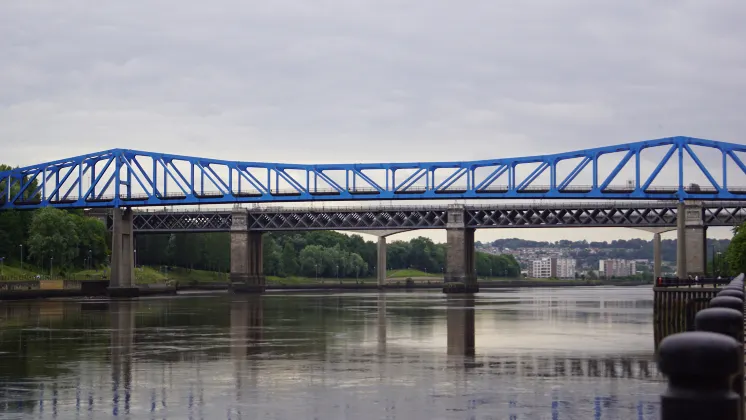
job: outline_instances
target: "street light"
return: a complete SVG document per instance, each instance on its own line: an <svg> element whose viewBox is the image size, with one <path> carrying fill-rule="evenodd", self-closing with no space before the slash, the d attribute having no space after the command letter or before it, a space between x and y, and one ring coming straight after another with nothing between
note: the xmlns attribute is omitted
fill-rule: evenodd
<svg viewBox="0 0 746 420"><path fill-rule="evenodd" d="M21 244L19 245L20 249L20 262L21 268L23 271L23 245Z"/></svg>
<svg viewBox="0 0 746 420"><path fill-rule="evenodd" d="M50 281L52 277L53 267L53 257L50 257Z"/></svg>

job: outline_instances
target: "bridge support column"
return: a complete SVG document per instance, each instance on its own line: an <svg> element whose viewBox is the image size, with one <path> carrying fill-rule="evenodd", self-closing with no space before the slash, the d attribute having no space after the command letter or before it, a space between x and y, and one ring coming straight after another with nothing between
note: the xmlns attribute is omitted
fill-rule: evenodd
<svg viewBox="0 0 746 420"><path fill-rule="evenodd" d="M111 271L108 293L113 297L132 297L139 295L139 289L134 284L134 245L133 222L133 214L131 208L113 208L112 241L112 250L110 267Z"/></svg>
<svg viewBox="0 0 746 420"><path fill-rule="evenodd" d="M706 271L706 227L704 226L702 205L699 203L679 203L677 211L677 274L678 278L688 278L688 276L704 276Z"/></svg>
<svg viewBox="0 0 746 420"><path fill-rule="evenodd" d="M379 288L384 287L387 275L387 242L385 236L381 236L378 238L377 251L377 284Z"/></svg>
<svg viewBox="0 0 746 420"><path fill-rule="evenodd" d="M475 264L474 229L465 227L465 208L461 204L448 207L447 236L446 269L443 292L448 293L474 293L479 291L475 270Z"/></svg>
<svg viewBox="0 0 746 420"><path fill-rule="evenodd" d="M662 266L661 247L661 233L654 233L653 242L653 279L654 285L658 277L661 277L662 273L661 264Z"/></svg>
<svg viewBox="0 0 746 420"><path fill-rule="evenodd" d="M232 212L232 221L230 233L231 247L231 261L230 282L231 290L238 293L262 293L265 289L265 278L263 271L262 232L248 230L248 212L244 209L237 209Z"/></svg>

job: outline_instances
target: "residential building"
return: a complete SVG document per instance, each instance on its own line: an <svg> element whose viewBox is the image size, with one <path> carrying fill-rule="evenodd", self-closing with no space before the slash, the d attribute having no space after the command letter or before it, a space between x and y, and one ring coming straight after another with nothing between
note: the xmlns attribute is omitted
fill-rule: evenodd
<svg viewBox="0 0 746 420"><path fill-rule="evenodd" d="M636 262L633 260L613 259L599 260L599 274L603 277L607 278L616 277L629 277L636 274Z"/></svg>
<svg viewBox="0 0 746 420"><path fill-rule="evenodd" d="M556 261L556 275L555 277L564 279L575 278L576 270L576 260L571 258L558 258Z"/></svg>
<svg viewBox="0 0 746 420"><path fill-rule="evenodd" d="M576 259L566 258L548 257L532 261L530 273L530 276L534 278L574 278L576 270Z"/></svg>

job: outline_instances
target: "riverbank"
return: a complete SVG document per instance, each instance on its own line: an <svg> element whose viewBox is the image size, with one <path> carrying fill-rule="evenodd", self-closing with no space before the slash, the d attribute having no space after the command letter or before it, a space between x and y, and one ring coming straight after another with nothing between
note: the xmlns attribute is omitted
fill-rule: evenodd
<svg viewBox="0 0 746 420"><path fill-rule="evenodd" d="M443 289L442 281L436 282L413 282L408 284L405 282L389 283L381 287L373 283L315 283L293 284L267 284L266 290L273 291L314 290L320 291L357 290L396 290L419 289ZM642 283L638 281L596 281L592 282L574 281L539 281L521 280L507 281L502 280L498 281L479 281L479 289L545 288L568 287L618 286L633 286L652 285L652 283ZM178 290L182 291L196 290L207 291L228 290L229 286L227 283L205 283L193 285L179 285Z"/></svg>
<svg viewBox="0 0 746 420"><path fill-rule="evenodd" d="M348 282L336 283L276 284L268 284L265 290L286 292L299 291L350 291L442 289L444 283L437 281L431 282L396 282L387 284L381 287L374 283L352 283ZM633 281L594 282L572 281L541 281L516 280L512 281L479 281L479 290L500 289L535 288L582 287L605 286L641 286L650 284ZM108 296L105 285L91 292L85 288L53 289L13 289L0 291L0 300L15 300L61 298L96 297L104 297ZM176 294L180 291L227 291L229 287L228 283L214 282L169 286L163 285L143 285L139 287L139 296L166 295Z"/></svg>

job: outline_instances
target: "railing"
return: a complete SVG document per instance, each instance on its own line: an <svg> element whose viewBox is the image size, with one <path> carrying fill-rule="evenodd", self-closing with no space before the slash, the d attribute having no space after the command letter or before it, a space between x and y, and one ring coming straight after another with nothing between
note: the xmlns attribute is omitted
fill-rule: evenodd
<svg viewBox="0 0 746 420"><path fill-rule="evenodd" d="M342 189L328 188L299 188L272 189L264 193L258 190L241 190L221 191L217 190L189 191L189 195L199 198L221 198L227 195L248 198L258 198L267 195L279 197L286 196L298 196L306 193L319 196L333 196L348 193L353 196L363 197L367 195L376 195L390 190L388 187L379 189L371 187L355 188L342 187ZM481 189L473 189L466 185L452 185L445 188L438 188L434 186L411 185L390 191L396 194L402 195L413 194L421 194L432 191L436 194L461 194L472 189L478 194L503 194L513 190L519 194L540 193L549 193L553 188L549 185L530 185L520 188L507 185L491 185L487 188ZM180 200L188 197L184 192L156 193L137 192L129 194L123 193L119 194L119 199L125 202L143 202L155 198L159 200ZM694 185L683 186L683 192L691 193L716 195L720 192L716 188ZM641 190L648 194L672 194L680 191L678 186L656 186ZM560 193L587 193L594 190L594 185L577 185L557 188ZM632 193L636 191L636 187L627 185L610 185L600 190L604 193ZM96 197L90 196L83 199L87 202L109 202L114 200L117 195L109 194L104 194ZM23 198L15 202L17 206L40 204L42 197L38 196ZM50 204L59 204L74 203L81 198L73 195L58 199L50 199ZM746 188L729 186L725 189L732 194L746 194ZM0 197L0 203L4 203L7 197Z"/></svg>
<svg viewBox="0 0 746 420"><path fill-rule="evenodd" d="M661 420L693 420L697 419L744 420L744 274L740 274L729 282L709 303L709 307L695 314L695 331L679 333L664 338L659 345L657 357L659 369L668 379L668 387L661 396Z"/></svg>
<svg viewBox="0 0 746 420"><path fill-rule="evenodd" d="M732 281L733 277L703 278L693 278L683 279L668 277L657 277L655 285L657 287L686 287L690 288L700 286L698 287L725 285L729 284Z"/></svg>

